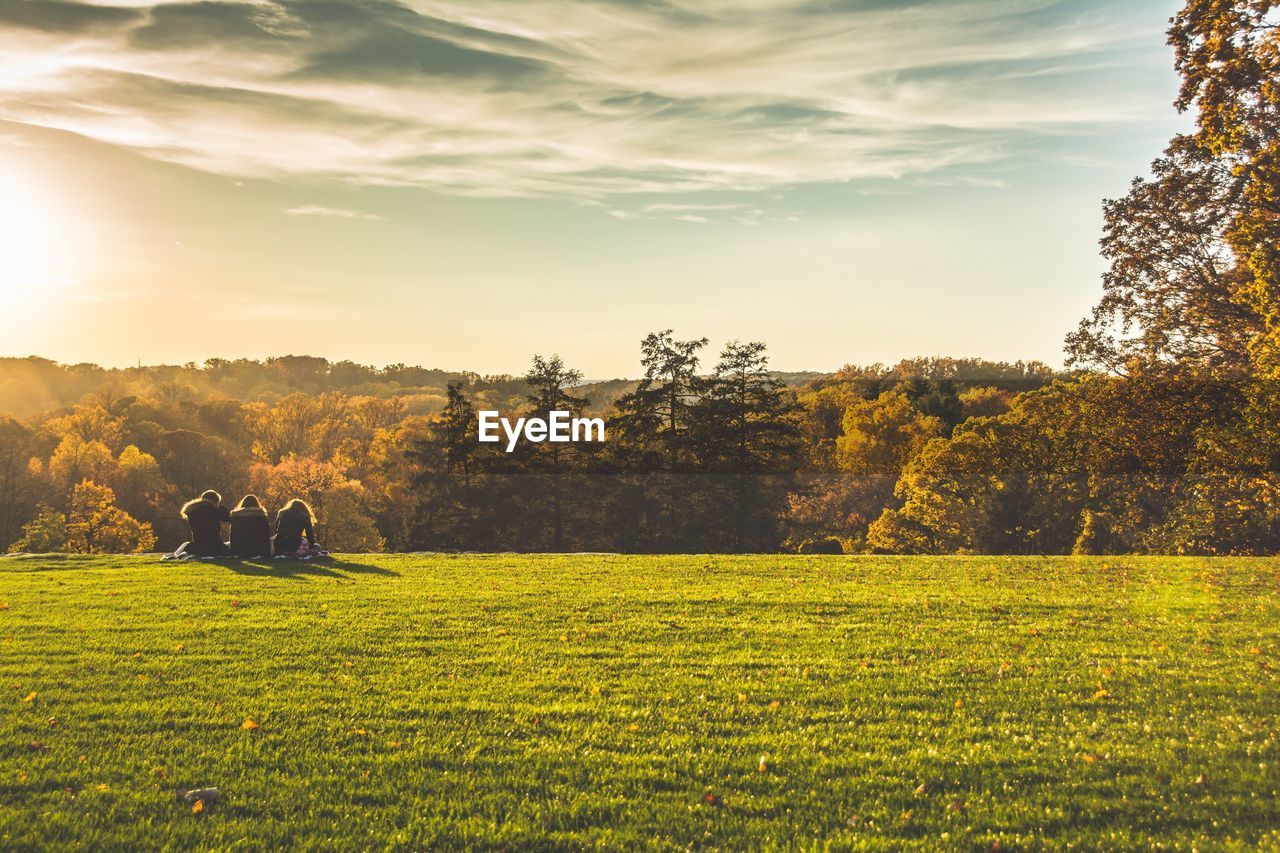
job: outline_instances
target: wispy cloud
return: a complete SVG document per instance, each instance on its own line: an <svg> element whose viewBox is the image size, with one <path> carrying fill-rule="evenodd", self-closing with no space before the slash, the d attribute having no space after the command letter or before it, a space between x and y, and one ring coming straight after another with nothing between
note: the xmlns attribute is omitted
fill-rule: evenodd
<svg viewBox="0 0 1280 853"><path fill-rule="evenodd" d="M801 184L925 176L984 167L1038 141L1151 118L1149 91L1118 86L1136 39L1164 26L1150 4L1096 0L653 0L329 0L78 3L74 0L25 0L0 4L0 118L74 131L164 160L232 176L329 178L365 184L406 185L468 195L565 197L608 201L630 194L773 190ZM614 216L760 220L751 210L609 205ZM295 208L291 215L361 216L357 211Z"/></svg>
<svg viewBox="0 0 1280 853"><path fill-rule="evenodd" d="M384 216L352 209L328 207L319 205L304 205L285 210L284 214L292 216L313 216L352 219L375 220L385 220Z"/></svg>

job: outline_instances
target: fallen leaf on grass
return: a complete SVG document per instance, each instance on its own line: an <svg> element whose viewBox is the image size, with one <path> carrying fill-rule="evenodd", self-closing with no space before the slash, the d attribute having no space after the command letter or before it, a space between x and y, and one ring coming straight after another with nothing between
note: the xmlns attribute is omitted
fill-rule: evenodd
<svg viewBox="0 0 1280 853"><path fill-rule="evenodd" d="M768 772L769 768L768 758L768 754L762 754L759 760L758 768L761 773Z"/></svg>
<svg viewBox="0 0 1280 853"><path fill-rule="evenodd" d="M109 790L109 785L106 783L101 783L96 786L97 790L101 792L105 792Z"/></svg>
<svg viewBox="0 0 1280 853"><path fill-rule="evenodd" d="M174 647L175 652L184 652L186 648L185 643L177 643Z"/></svg>
<svg viewBox="0 0 1280 853"><path fill-rule="evenodd" d="M255 721L250 717L245 719L241 726L242 730L251 732L260 729L260 724Z"/></svg>
<svg viewBox="0 0 1280 853"><path fill-rule="evenodd" d="M205 800L196 800L191 807L192 814L198 815L203 813L205 806Z"/></svg>
<svg viewBox="0 0 1280 853"><path fill-rule="evenodd" d="M37 692L33 691L24 697L22 701L25 703L31 703L35 701L37 697Z"/></svg>
<svg viewBox="0 0 1280 853"><path fill-rule="evenodd" d="M703 802L708 805L715 807L721 807L723 803L722 797L716 794L708 792L703 796Z"/></svg>
<svg viewBox="0 0 1280 853"><path fill-rule="evenodd" d="M10 606L8 602L0 602L0 611L8 610Z"/></svg>
<svg viewBox="0 0 1280 853"><path fill-rule="evenodd" d="M1089 764L1095 764L1098 760L1098 756L1094 754L1088 753L1082 754L1082 760Z"/></svg>

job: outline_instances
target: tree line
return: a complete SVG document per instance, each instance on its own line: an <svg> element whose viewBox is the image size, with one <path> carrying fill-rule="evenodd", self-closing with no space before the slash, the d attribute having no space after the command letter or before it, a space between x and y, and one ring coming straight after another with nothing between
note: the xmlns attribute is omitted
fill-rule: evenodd
<svg viewBox="0 0 1280 853"><path fill-rule="evenodd" d="M894 477L885 466L883 442L899 445L897 421L918 419L941 432L968 419L1001 411L1018 394L1053 380L1045 366L934 359L904 362L894 367L849 368L797 389L769 370L764 344L731 342L708 361L706 339L683 340L664 330L647 336L641 344L642 377L604 407L606 443L520 444L514 453L477 440L477 408L492 405L481 379L463 377L447 385L441 411L415 415L405 398L298 392L267 401L205 395L194 386L179 394L151 394L111 382L45 417L0 419L0 549L27 551L99 551L169 549L186 535L175 508L210 486L230 495L253 491L272 507L298 495L314 506L325 545L344 550L609 550L641 552L861 549L872 510L864 499L860 515L815 511L839 501L848 475L889 478L889 488L865 487L889 501ZM580 373L552 356L534 358L528 373L513 380L523 392L502 410L512 416L545 417L555 409L580 413L593 409Z"/></svg>

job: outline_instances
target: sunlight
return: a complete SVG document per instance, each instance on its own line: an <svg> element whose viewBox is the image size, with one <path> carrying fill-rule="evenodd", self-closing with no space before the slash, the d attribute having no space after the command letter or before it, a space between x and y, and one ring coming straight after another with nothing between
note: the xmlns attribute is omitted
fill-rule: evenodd
<svg viewBox="0 0 1280 853"><path fill-rule="evenodd" d="M9 314L31 306L45 288L57 283L55 269L59 266L52 211L32 185L11 167L0 164L0 313Z"/></svg>

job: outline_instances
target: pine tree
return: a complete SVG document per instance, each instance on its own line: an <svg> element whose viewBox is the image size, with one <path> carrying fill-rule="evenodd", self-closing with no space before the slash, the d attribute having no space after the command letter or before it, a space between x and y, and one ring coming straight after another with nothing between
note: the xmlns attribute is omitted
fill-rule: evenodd
<svg viewBox="0 0 1280 853"><path fill-rule="evenodd" d="M780 538L779 523L792 482L800 447L796 405L783 384L769 373L765 344L758 342L742 343L735 341L725 347L695 409L694 450L701 456L701 469L708 475L703 490L702 517L716 526L703 532L704 541L716 542L729 551L776 550Z"/></svg>

